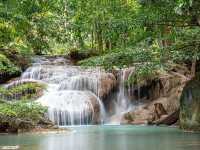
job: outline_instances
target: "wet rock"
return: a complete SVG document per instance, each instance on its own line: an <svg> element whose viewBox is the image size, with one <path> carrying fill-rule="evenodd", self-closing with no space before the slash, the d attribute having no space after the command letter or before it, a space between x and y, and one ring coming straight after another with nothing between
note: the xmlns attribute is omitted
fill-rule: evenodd
<svg viewBox="0 0 200 150"><path fill-rule="evenodd" d="M172 72L172 73L165 74L156 79L157 83L159 83L159 88L156 86L151 86L151 88L147 91L149 91L157 94L150 94L155 96L150 96L148 100L147 98L146 101L143 101L143 104L139 106L135 109L129 112L129 116L131 114L131 118L135 119L131 120L126 117L123 118L125 119L127 123L131 122L131 124L139 124L150 123L150 124L154 123L158 124L162 124L162 122L165 124L170 124L177 121L177 113L176 113L179 109L180 105L180 101L179 100L184 86L187 80L185 77L178 74Z"/></svg>
<svg viewBox="0 0 200 150"><path fill-rule="evenodd" d="M176 111L168 115L163 115L160 117L161 118L152 123L153 124L160 125L164 124L165 125L173 125L178 122L179 118L179 110Z"/></svg>
<svg viewBox="0 0 200 150"><path fill-rule="evenodd" d="M110 94L115 87L116 89L117 82L115 76L111 73L102 73L100 76L100 86L99 93L99 97L103 98Z"/></svg>
<svg viewBox="0 0 200 150"><path fill-rule="evenodd" d="M129 120L127 120L125 119L129 119L126 117L125 118L124 116L124 120L128 123L136 125L143 124L147 124L150 119L151 121L153 117L153 113L147 109L146 110L145 106L139 106L139 107L134 110L135 111L129 112L128 116L129 115L130 116L132 117L128 117L133 119ZM127 114L124 115L126 116Z"/></svg>
<svg viewBox="0 0 200 150"><path fill-rule="evenodd" d="M157 120L161 118L161 116L166 115L167 115L167 113L165 109L161 103L155 103L154 106L154 114L153 112L154 116L154 120Z"/></svg>
<svg viewBox="0 0 200 150"><path fill-rule="evenodd" d="M20 71L19 73L18 71L13 73L7 72L1 72L0 70L0 84L4 83L8 81L13 78L17 77L20 75Z"/></svg>
<svg viewBox="0 0 200 150"><path fill-rule="evenodd" d="M191 130L196 130L200 131L200 91L200 80L198 79L199 75L196 78L188 82L184 88L183 92L182 93L180 100L180 126L182 129Z"/></svg>

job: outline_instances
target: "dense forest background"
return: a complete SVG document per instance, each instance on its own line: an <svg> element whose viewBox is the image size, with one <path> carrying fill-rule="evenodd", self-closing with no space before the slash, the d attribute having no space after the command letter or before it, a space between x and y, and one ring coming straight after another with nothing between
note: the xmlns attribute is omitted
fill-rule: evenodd
<svg viewBox="0 0 200 150"><path fill-rule="evenodd" d="M200 2L197 0L111 0L69 0L31 0L0 0L0 45L1 51L8 49L13 49L24 56L47 54L49 55L64 54L70 54L75 57L77 56L86 59L78 63L82 65L93 65L104 66L107 70L116 67L124 67L129 66L135 63L142 62L146 64L141 67L143 74L153 73L154 69L165 69L169 63L179 63L186 62L191 65L192 75L195 71L194 68L196 61L199 57L199 49L200 43L199 39L200 25Z"/></svg>

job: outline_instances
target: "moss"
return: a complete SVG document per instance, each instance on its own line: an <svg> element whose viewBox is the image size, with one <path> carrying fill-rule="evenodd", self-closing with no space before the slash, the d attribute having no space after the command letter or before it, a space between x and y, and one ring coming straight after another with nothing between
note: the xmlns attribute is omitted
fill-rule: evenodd
<svg viewBox="0 0 200 150"><path fill-rule="evenodd" d="M6 100L12 100L29 99L34 99L40 96L42 92L45 88L45 85L36 83L25 83L17 86L11 87L13 88L6 89L2 87L0 89L0 94L1 98L2 98Z"/></svg>
<svg viewBox="0 0 200 150"><path fill-rule="evenodd" d="M181 96L180 103L180 124L181 128L188 130L196 130L200 131L200 91L200 81L197 79L195 79L187 83L185 87Z"/></svg>

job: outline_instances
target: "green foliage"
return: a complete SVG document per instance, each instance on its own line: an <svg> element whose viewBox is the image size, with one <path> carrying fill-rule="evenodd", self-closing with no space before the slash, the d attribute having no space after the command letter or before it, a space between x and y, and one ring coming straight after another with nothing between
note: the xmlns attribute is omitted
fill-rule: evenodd
<svg viewBox="0 0 200 150"><path fill-rule="evenodd" d="M25 84L18 85L7 89L2 87L0 87L0 96L2 99L11 100L15 100L30 99L34 99L38 97L45 88L45 85L37 83L23 83Z"/></svg>
<svg viewBox="0 0 200 150"><path fill-rule="evenodd" d="M30 52L31 48L36 54L41 54L46 52L49 48L49 44L51 39L55 38L55 33L57 33L58 24L56 22L58 17L55 11L56 5L58 2L54 0L50 1L30 0L5 0L0 2L0 48L8 48L12 47L17 48L24 53Z"/></svg>
<svg viewBox="0 0 200 150"><path fill-rule="evenodd" d="M44 115L47 110L47 108L40 105L40 104L34 102L18 101L20 102L4 103L0 103L0 113L1 117L4 116L8 118L12 118L24 120L27 120L33 123L34 124L38 123L39 121ZM11 122L4 120L0 120L0 123L4 123L8 122L12 126Z"/></svg>
<svg viewBox="0 0 200 150"><path fill-rule="evenodd" d="M0 73L3 73L1 74L6 73L11 74L15 74L21 71L20 70L20 69L12 63L10 61L7 57L1 54L0 55Z"/></svg>
<svg viewBox="0 0 200 150"><path fill-rule="evenodd" d="M159 75L158 70L163 70L163 66L162 66L157 62L152 63L140 64L139 64L135 66L136 68L133 74L131 74L126 82L127 85L144 85L149 81L153 80L154 79Z"/></svg>
<svg viewBox="0 0 200 150"><path fill-rule="evenodd" d="M200 0L101 0L103 1L95 0L0 0L0 49L8 49L9 52L0 52L0 75L6 73L13 74L20 72L20 68L24 69L24 61L23 57L30 57L35 54L47 54L51 55L64 54L71 56L72 59L81 60L77 63L83 66L101 66L108 70L135 66L135 73L129 77L127 84L142 84L146 81L156 77L157 72L166 70L169 63L186 63L192 69L200 57ZM24 85L7 90L1 88L0 92L10 97L19 92L20 99L25 97L27 88L35 93L42 87L34 85ZM21 115L15 113L21 110L12 111L11 104L0 104L4 106L11 115L15 114L20 117ZM13 103L12 105L22 109L24 108L31 112L24 103L20 104ZM33 97L32 94L25 98Z"/></svg>
<svg viewBox="0 0 200 150"><path fill-rule="evenodd" d="M65 54L85 60L78 63L85 66L104 66L104 68L109 69L117 67L121 68L130 66L136 63L141 63L145 62L153 64L156 62L163 66L170 61L179 62L190 62L199 59L199 51L200 47L199 36L200 17L199 10L200 3L195 0L115 0L104 1L92 0L58 0L47 1L33 0L5 0L0 2L0 47L18 49L20 53L24 55L33 54L47 54L51 55L60 54ZM151 67L145 67L151 69Z"/></svg>
<svg viewBox="0 0 200 150"><path fill-rule="evenodd" d="M152 61L152 60L154 56L152 52L144 49L143 50L137 49L139 50L131 49L125 49L123 50L119 49L121 50L116 50L116 52L109 53L105 55L101 56L92 57L90 58L79 62L80 65L87 66L102 66L106 69L109 70L116 67L119 68L127 67L132 65L135 63L143 63Z"/></svg>
<svg viewBox="0 0 200 150"><path fill-rule="evenodd" d="M0 20L0 47L2 47L2 46L7 44L11 41L14 40L15 28L14 30L13 26L8 23L4 22Z"/></svg>

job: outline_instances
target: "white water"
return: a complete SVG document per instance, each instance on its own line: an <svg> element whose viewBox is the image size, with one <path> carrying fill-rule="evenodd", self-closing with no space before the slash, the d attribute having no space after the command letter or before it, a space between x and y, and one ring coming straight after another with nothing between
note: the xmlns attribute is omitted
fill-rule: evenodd
<svg viewBox="0 0 200 150"><path fill-rule="evenodd" d="M125 87L125 82L132 73L130 70L126 69L119 71L119 90L117 93L117 99L108 98L110 102L114 101L113 108L114 106L113 113L114 115L107 118L105 112L104 105L100 99L102 95L102 90L109 91L105 85L105 84L114 86L110 82L108 84L109 80L105 82L105 71L98 69L83 69L77 66L73 66L65 59L61 57L54 58L38 57L33 60L32 66L27 69L21 76L20 80L14 81L4 86L9 89L11 87L28 82L37 82L42 83L47 85L47 89L44 91L43 96L36 101L44 106L48 106L48 112L47 114L48 118L56 124L61 126L70 125L83 125L104 123L105 120L107 120L109 124L120 124L122 119L123 115L134 108L134 105L132 105L130 95L132 87ZM104 86L101 84L104 79Z"/></svg>
<svg viewBox="0 0 200 150"><path fill-rule="evenodd" d="M131 104L125 92L125 80L126 82L125 76L126 70L122 70L120 73L120 80L119 91L117 96L116 111L117 114L120 114L128 111L131 106Z"/></svg>
<svg viewBox="0 0 200 150"><path fill-rule="evenodd" d="M114 114L109 120L108 124L120 124L122 120L124 114L134 109L134 105L131 103L131 99L129 97L130 92L132 87L127 87L126 88L125 83L130 75L133 73L127 73L128 70L126 69L122 69L124 70L120 70L118 77L119 77L119 90L117 94L117 98L115 102L114 100L114 110L115 110Z"/></svg>
<svg viewBox="0 0 200 150"><path fill-rule="evenodd" d="M23 80L29 80L34 81L36 80L43 83L47 84L47 89L42 97L40 97L37 101L43 105L48 107L48 118L56 124L64 126L65 125L77 125L101 123L103 122L105 114L104 107L101 101L98 96L100 83L99 85L100 73L99 69L95 69L91 70L87 69L82 69L79 67L73 66L68 63L67 64L65 59L61 57L56 58L51 58L47 59L43 57L39 57L34 59L34 63L24 72L21 78Z"/></svg>

